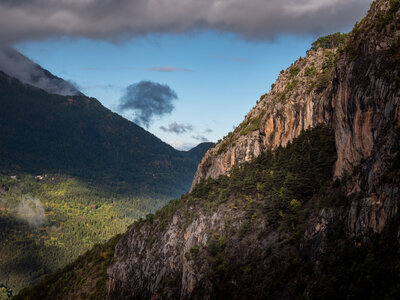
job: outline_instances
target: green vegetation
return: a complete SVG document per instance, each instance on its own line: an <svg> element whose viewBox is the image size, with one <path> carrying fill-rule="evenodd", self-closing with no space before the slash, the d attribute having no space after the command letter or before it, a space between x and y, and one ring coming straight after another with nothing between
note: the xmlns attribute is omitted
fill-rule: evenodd
<svg viewBox="0 0 400 300"><path fill-rule="evenodd" d="M305 72L305 76L313 76L313 80L309 84L308 88L308 92L314 90L318 93L325 91L329 86L331 82L331 77L336 60L336 53L332 52L332 51L328 49L324 51L324 60L322 64L322 71L320 74L313 65L311 68L306 68Z"/></svg>
<svg viewBox="0 0 400 300"><path fill-rule="evenodd" d="M106 287L107 275L106 271L112 260L114 253L115 246L121 235L117 235L106 243L96 245L90 250L62 269L46 277L42 282L35 286L23 290L13 299L36 300L73 299L104 299L106 294Z"/></svg>
<svg viewBox="0 0 400 300"><path fill-rule="evenodd" d="M232 145L233 141L233 133L231 132L229 132L228 135L223 137L223 141L218 150L217 153L219 155L226 152L228 146Z"/></svg>
<svg viewBox="0 0 400 300"><path fill-rule="evenodd" d="M344 33L337 32L337 33L332 34L318 38L315 42L312 43L312 50L315 50L319 48L327 49L331 49L339 47L347 42L348 34Z"/></svg>
<svg viewBox="0 0 400 300"><path fill-rule="evenodd" d="M323 71L327 71L331 70L334 66L336 57L335 53L334 53L330 51L326 50L324 53L324 60L322 65L322 69Z"/></svg>
<svg viewBox="0 0 400 300"><path fill-rule="evenodd" d="M289 70L290 75L292 76L296 76L300 71L300 67L296 65L292 65Z"/></svg>
<svg viewBox="0 0 400 300"><path fill-rule="evenodd" d="M299 80L295 79L294 79L288 83L286 87L286 92L293 90L299 83Z"/></svg>
<svg viewBox="0 0 400 300"><path fill-rule="evenodd" d="M73 178L59 175L51 175L43 176L41 180L30 175L18 175L16 180L4 175L0 175L0 224L2 229L0 233L0 282L15 291L39 280L42 276L50 273L64 266L97 243L103 243L113 236L125 231L129 224L150 212L155 211L167 203L167 199L155 199L147 197L125 196L117 195L101 186L93 186Z"/></svg>
<svg viewBox="0 0 400 300"><path fill-rule="evenodd" d="M256 199L262 203L264 208L263 214L267 214L267 218L271 223L275 223L285 214L296 210L318 192L327 179L331 178L331 169L336 158L333 135L325 126L318 126L314 129L305 131L285 148L279 148L274 151L267 151L251 162L233 170L229 178L222 176L217 179L209 179L201 181L193 190L190 197L194 198L207 199L218 204L224 203L233 198L247 198Z"/></svg>
<svg viewBox="0 0 400 300"><path fill-rule="evenodd" d="M4 285L0 284L0 300L7 300L12 297L12 291L6 287Z"/></svg>
<svg viewBox="0 0 400 300"><path fill-rule="evenodd" d="M304 74L306 77L307 75L307 77L316 75L318 73L317 69L313 66L309 67L306 67Z"/></svg>
<svg viewBox="0 0 400 300"><path fill-rule="evenodd" d="M400 0L391 0L390 3L390 7L388 13L384 14L380 13L377 13L376 16L377 20L376 25L378 29L382 29L383 28L391 22L395 16L397 12L400 8Z"/></svg>
<svg viewBox="0 0 400 300"><path fill-rule="evenodd" d="M253 118L248 118L247 121L243 122L240 126L240 128L242 128L240 132L240 135L243 136L248 134L259 129L260 127L260 123L266 112L266 111L263 110L260 114Z"/></svg>

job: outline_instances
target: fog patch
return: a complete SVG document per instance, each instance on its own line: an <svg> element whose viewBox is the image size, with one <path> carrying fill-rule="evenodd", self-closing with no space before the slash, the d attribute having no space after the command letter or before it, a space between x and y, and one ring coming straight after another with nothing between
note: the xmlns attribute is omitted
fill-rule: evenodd
<svg viewBox="0 0 400 300"><path fill-rule="evenodd" d="M32 61L13 48L9 47L0 47L0 70L12 77L16 78L22 82L42 89L52 94L67 95L79 95L81 94L74 83L64 80L53 75L49 72L43 69L37 64Z"/></svg>
<svg viewBox="0 0 400 300"><path fill-rule="evenodd" d="M37 228L41 226L46 220L44 208L39 199L28 195L24 195L21 201L16 208L15 211L17 218L26 222L32 227Z"/></svg>

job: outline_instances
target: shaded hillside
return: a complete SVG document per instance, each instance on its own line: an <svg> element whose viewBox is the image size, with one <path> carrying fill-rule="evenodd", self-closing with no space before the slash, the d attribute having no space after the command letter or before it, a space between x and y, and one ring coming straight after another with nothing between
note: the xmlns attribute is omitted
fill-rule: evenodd
<svg viewBox="0 0 400 300"><path fill-rule="evenodd" d="M25 172L33 174L58 173L74 176L107 185L117 192L127 192L137 195L174 197L188 190L201 153L185 152L177 151L140 127L105 108L96 99L83 96L66 97L47 93L42 90L24 84L0 72L0 103L2 108L0 112L0 166L3 172L7 172L12 175L16 172Z"/></svg>

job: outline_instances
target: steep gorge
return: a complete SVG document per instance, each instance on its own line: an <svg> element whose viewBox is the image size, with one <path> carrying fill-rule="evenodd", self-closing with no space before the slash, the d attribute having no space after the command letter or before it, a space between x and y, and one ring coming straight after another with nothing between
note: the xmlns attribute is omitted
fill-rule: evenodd
<svg viewBox="0 0 400 300"><path fill-rule="evenodd" d="M271 89L246 116L243 123L206 153L199 166L190 193L181 197L154 214L133 224L117 243L113 261L107 270L108 277L106 299L340 299L348 297L356 299L398 299L400 295L400 219L398 214L400 175L400 0L376 0L365 18L346 36L336 34L317 40L305 58L301 58L280 75ZM34 294L34 290L25 291L25 295Z"/></svg>

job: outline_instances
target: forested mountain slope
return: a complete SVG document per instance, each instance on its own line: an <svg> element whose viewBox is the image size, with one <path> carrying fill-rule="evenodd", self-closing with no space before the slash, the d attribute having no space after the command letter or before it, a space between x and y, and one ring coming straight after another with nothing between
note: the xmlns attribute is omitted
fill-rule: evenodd
<svg viewBox="0 0 400 300"><path fill-rule="evenodd" d="M96 99L83 96L62 96L48 93L43 90L27 85L0 72L0 103L2 108L0 112L0 166L2 171L12 175L16 172L25 172L33 174L59 173L77 177L86 180L109 185L115 192L161 197L175 197L187 191L199 159L198 155L191 156L191 152L178 151L173 148L142 128L105 108Z"/></svg>

